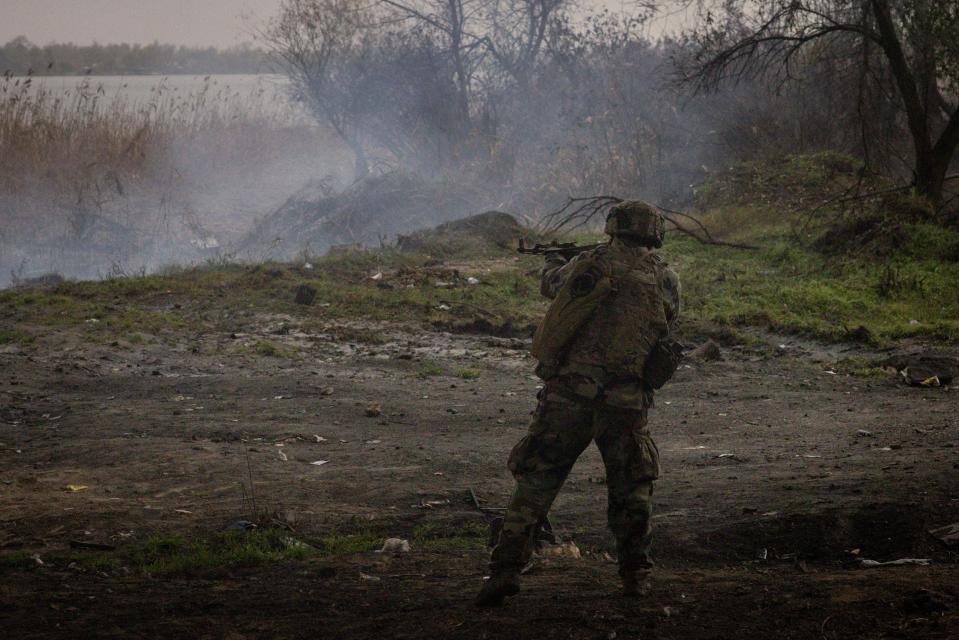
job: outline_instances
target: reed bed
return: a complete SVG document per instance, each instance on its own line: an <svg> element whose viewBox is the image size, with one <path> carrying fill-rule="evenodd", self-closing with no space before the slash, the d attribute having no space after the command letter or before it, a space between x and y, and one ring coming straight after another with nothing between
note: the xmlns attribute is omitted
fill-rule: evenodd
<svg viewBox="0 0 959 640"><path fill-rule="evenodd" d="M215 230L220 236L247 227L251 217L266 213L241 204L270 200L262 194L269 190L296 190L289 175L302 166L305 180L329 173L332 168L310 160L336 154L336 142L282 97L282 88L259 83L253 89L235 89L214 78L206 78L199 87L188 91L178 88L174 79L159 78L151 89L138 95L121 85L110 89L90 76L68 89L50 88L41 78L0 76L0 271L6 272L30 262L25 271L62 270L90 277L91 269L77 268L77 263L96 265L97 273L117 255L130 257L150 246L149 263L176 261L179 257L167 245L184 245Z"/></svg>

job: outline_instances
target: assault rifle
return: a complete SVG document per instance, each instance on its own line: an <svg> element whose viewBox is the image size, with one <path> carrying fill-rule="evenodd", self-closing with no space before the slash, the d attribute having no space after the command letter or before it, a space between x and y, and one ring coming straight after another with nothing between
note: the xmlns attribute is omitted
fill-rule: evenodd
<svg viewBox="0 0 959 640"><path fill-rule="evenodd" d="M563 243L553 240L547 244L536 244L531 247L526 246L525 239L520 238L517 251L522 254L541 255L546 256L555 255L559 255L568 260L582 253L599 247L602 244L582 245L577 245L573 242L567 242Z"/></svg>

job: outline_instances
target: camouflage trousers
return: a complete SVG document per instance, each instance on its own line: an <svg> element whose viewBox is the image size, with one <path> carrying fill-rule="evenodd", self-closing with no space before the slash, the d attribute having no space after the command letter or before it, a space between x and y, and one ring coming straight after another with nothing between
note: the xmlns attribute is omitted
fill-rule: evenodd
<svg viewBox="0 0 959 640"><path fill-rule="evenodd" d="M496 572L517 570L527 563L532 553L532 536L546 515L579 455L595 440L605 463L608 489L608 524L615 536L621 573L652 568L650 556L652 499L655 478L659 477L659 453L649 434L646 409L626 409L597 403L587 404L572 399L548 383L542 391L527 434L512 450L508 465L518 483L507 510L500 539L491 556L491 571Z"/></svg>

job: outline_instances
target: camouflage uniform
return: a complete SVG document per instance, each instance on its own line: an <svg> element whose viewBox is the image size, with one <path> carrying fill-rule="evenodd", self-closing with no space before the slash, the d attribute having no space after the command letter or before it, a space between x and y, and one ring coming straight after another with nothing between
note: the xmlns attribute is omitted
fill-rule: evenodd
<svg viewBox="0 0 959 640"><path fill-rule="evenodd" d="M650 570L651 502L655 481L660 473L659 454L647 427L647 411L653 401L653 391L637 379L610 379L603 368L565 360L555 367L539 366L537 373L545 382L527 434L512 450L508 465L518 484L508 508L499 542L491 555L492 576L515 574L528 560L532 552L532 534L543 520L578 457L594 439L606 466L608 493L608 523L616 539L621 574L625 577ZM551 258L542 274L542 294L553 299L578 262L601 260L603 251L616 252L627 260L658 259L648 247L631 245L626 240L614 237L607 247L581 254L568 263L558 256ZM666 324L671 328L679 313L679 280L675 273L662 265L658 270Z"/></svg>

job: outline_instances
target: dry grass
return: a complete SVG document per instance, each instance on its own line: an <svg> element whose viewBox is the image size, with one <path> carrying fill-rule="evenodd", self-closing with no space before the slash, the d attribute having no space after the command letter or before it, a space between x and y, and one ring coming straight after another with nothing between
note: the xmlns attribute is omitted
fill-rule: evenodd
<svg viewBox="0 0 959 640"><path fill-rule="evenodd" d="M122 87L110 90L90 77L68 90L48 88L41 79L5 76L0 79L0 267L5 272L17 266L14 258L57 266L53 254L59 252L63 270L71 271L67 254L76 262L98 262L101 267L134 255L158 262L176 260L169 246L214 234L221 237L265 211L231 211L236 202L251 201L272 184L271 168L286 177L282 198L311 177L322 175L323 167L314 161L300 183L292 184L290 165L297 158L312 158L337 151L330 137L293 111L268 85L237 91L209 77L196 90L181 92L174 81L158 78L154 88L136 98ZM251 190L252 197L242 198L243 189Z"/></svg>

